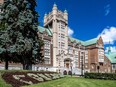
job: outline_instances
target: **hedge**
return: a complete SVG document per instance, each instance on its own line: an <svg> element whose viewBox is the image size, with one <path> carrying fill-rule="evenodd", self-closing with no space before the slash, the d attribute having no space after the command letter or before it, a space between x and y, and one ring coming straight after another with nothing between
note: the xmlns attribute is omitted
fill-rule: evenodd
<svg viewBox="0 0 116 87"><path fill-rule="evenodd" d="M85 73L85 76L83 77L93 79L98 79L111 80L116 80L116 73Z"/></svg>

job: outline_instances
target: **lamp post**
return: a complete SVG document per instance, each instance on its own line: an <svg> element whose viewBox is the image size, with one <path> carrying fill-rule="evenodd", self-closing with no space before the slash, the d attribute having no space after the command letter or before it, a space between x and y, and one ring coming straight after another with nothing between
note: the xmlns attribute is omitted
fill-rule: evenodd
<svg viewBox="0 0 116 87"><path fill-rule="evenodd" d="M81 56L81 76L83 76L83 56Z"/></svg>
<svg viewBox="0 0 116 87"><path fill-rule="evenodd" d="M98 64L97 68L99 74L99 72L100 66Z"/></svg>

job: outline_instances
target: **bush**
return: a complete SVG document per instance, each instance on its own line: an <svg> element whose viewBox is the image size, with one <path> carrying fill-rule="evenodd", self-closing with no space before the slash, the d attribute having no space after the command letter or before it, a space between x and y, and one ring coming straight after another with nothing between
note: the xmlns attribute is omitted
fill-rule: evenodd
<svg viewBox="0 0 116 87"><path fill-rule="evenodd" d="M61 77L57 74L50 74L52 78L53 79L57 79Z"/></svg>
<svg viewBox="0 0 116 87"><path fill-rule="evenodd" d="M67 75L67 71L65 69L63 73L65 75Z"/></svg>
<svg viewBox="0 0 116 87"><path fill-rule="evenodd" d="M49 78L53 78L49 75L51 74L43 74Z"/></svg>
<svg viewBox="0 0 116 87"><path fill-rule="evenodd" d="M116 80L116 73L85 73L85 78L95 79L99 79L110 80Z"/></svg>
<svg viewBox="0 0 116 87"><path fill-rule="evenodd" d="M43 74L36 74L41 77L46 81L52 80L52 79L47 77Z"/></svg>
<svg viewBox="0 0 116 87"><path fill-rule="evenodd" d="M68 75L72 75L72 72L70 71L68 71Z"/></svg>

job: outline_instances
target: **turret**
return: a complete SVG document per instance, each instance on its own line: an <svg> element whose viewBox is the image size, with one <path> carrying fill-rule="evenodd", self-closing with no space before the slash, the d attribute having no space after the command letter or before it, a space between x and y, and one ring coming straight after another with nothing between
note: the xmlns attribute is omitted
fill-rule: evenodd
<svg viewBox="0 0 116 87"><path fill-rule="evenodd" d="M111 52L110 45L108 48L108 54L112 53Z"/></svg>
<svg viewBox="0 0 116 87"><path fill-rule="evenodd" d="M64 12L64 17L67 21L68 19L68 13L66 9Z"/></svg>
<svg viewBox="0 0 116 87"><path fill-rule="evenodd" d="M47 14L45 12L44 19L44 24L47 20Z"/></svg>
<svg viewBox="0 0 116 87"><path fill-rule="evenodd" d="M108 53L109 55L111 53L110 42L109 40L109 42Z"/></svg>
<svg viewBox="0 0 116 87"><path fill-rule="evenodd" d="M57 14L57 9L58 11L57 6L54 2L54 4L52 10L53 10L53 14Z"/></svg>

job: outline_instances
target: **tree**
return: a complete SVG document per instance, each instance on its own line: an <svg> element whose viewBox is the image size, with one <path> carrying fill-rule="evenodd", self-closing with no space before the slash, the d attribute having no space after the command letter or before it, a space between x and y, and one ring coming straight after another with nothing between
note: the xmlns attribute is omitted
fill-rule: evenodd
<svg viewBox="0 0 116 87"><path fill-rule="evenodd" d="M0 14L0 49L0 60L5 61L5 69L8 69L8 61L18 62L23 64L23 69L31 69L31 65L36 63L36 61L40 61L42 58L40 54L41 48L43 44L43 41L39 39L37 34L38 22L38 14L35 10L36 2L35 0L4 0L4 4L0 6L0 7L2 11Z"/></svg>

